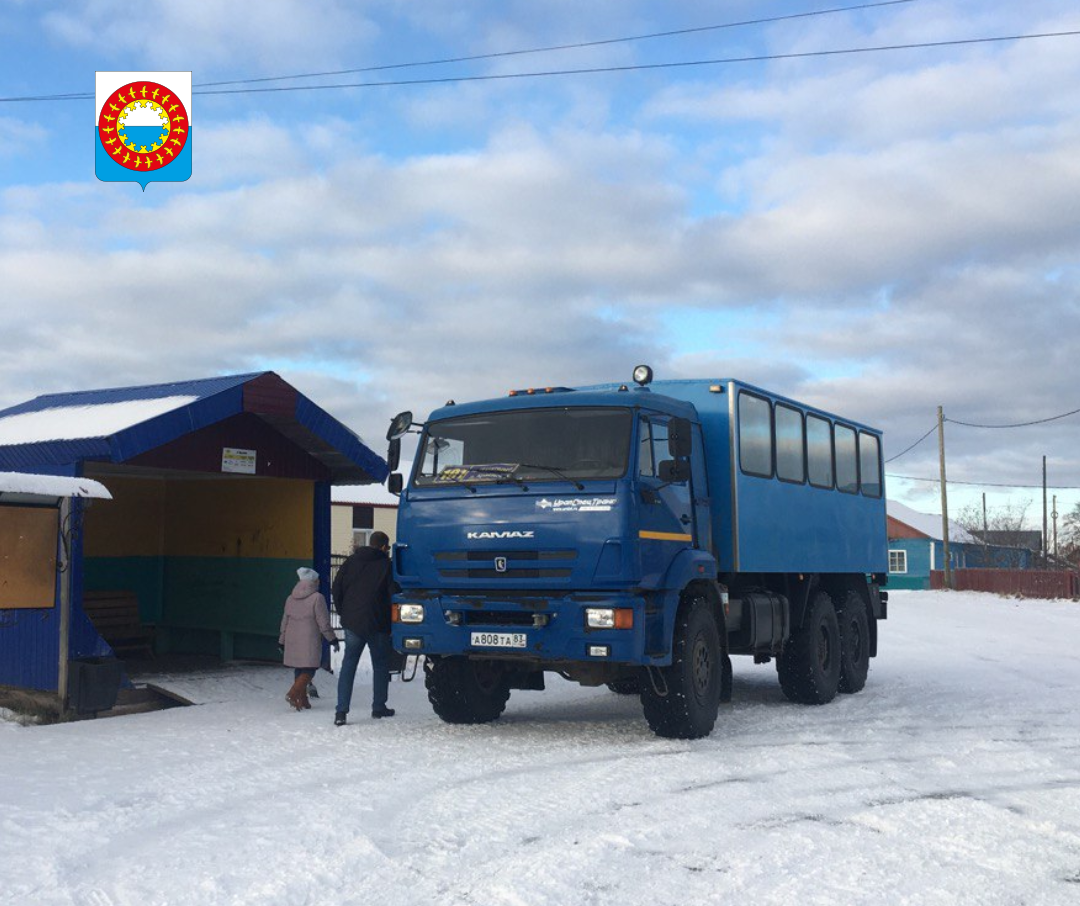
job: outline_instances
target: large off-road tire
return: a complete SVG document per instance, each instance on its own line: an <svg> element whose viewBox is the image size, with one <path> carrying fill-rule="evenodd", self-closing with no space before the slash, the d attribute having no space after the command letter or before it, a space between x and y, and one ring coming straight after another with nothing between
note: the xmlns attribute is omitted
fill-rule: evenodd
<svg viewBox="0 0 1080 906"><path fill-rule="evenodd" d="M865 685L869 667L870 638L867 608L862 598L854 591L848 591L842 608L838 613L841 640L840 675L838 688L841 693L854 693L860 691Z"/></svg>
<svg viewBox="0 0 1080 906"><path fill-rule="evenodd" d="M777 662L777 669L782 690L790 701L806 704L824 704L835 698L840 678L842 645L839 624L831 597L825 591L818 591L811 600L802 625L788 639Z"/></svg>
<svg viewBox="0 0 1080 906"><path fill-rule="evenodd" d="M455 724L476 724L494 721L502 714L510 695L508 679L501 665L494 661L473 661L461 656L447 657L428 657L425 663L425 684L430 702L436 714L444 721Z"/></svg>
<svg viewBox="0 0 1080 906"><path fill-rule="evenodd" d="M655 668L660 677L643 676L641 697L646 720L654 733L665 738L693 739L707 736L714 727L723 691L725 656L715 610L705 597L688 598L680 607L675 626L672 662L669 667Z"/></svg>

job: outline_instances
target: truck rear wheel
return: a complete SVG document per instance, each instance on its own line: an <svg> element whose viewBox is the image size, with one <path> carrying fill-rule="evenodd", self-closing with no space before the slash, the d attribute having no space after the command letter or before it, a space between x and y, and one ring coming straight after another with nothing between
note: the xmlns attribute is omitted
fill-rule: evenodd
<svg viewBox="0 0 1080 906"><path fill-rule="evenodd" d="M707 736L715 725L722 693L724 668L724 656L715 611L704 597L693 597L680 608L676 623L671 666L658 668L660 682L654 682L654 677L643 676L641 695L645 718L654 733L665 738L693 739Z"/></svg>
<svg viewBox="0 0 1080 906"><path fill-rule="evenodd" d="M434 711L444 721L455 724L476 724L494 721L501 715L510 696L508 679L501 665L494 661L473 661L461 656L428 658L425 663L425 686Z"/></svg>
<svg viewBox="0 0 1080 906"><path fill-rule="evenodd" d="M838 614L841 639L841 647L839 691L843 693L854 693L859 691L865 686L869 665L869 651L870 647L869 624L866 605L862 598L854 591L848 591L843 607Z"/></svg>
<svg viewBox="0 0 1080 906"><path fill-rule="evenodd" d="M840 628L832 599L825 591L818 591L812 599L802 626L789 637L776 664L781 687L786 697L793 702L808 704L825 704L835 697L840 679L842 646Z"/></svg>

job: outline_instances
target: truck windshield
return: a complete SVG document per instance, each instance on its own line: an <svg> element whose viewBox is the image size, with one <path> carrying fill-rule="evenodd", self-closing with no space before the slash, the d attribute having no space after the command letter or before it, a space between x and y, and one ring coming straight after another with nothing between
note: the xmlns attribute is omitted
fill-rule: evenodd
<svg viewBox="0 0 1080 906"><path fill-rule="evenodd" d="M425 486L526 481L531 482L620 478L626 472L632 422L630 410L599 408L563 408L508 411L448 419L428 424L422 442L422 457L415 484Z"/></svg>

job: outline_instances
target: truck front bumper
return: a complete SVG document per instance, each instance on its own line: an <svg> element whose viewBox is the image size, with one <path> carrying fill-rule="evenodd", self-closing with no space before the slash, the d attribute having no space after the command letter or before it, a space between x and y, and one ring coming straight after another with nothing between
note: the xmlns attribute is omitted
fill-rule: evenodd
<svg viewBox="0 0 1080 906"><path fill-rule="evenodd" d="M651 622L659 616L648 612L646 596L632 593L570 593L562 596L504 593L497 595L404 591L395 596L395 617L406 616L411 622L394 621L392 631L394 649L408 654L457 655L531 661L557 669L558 663L603 662L637 666L664 664L665 658L647 654ZM587 624L586 614L589 609L622 611L625 623L627 610L633 615L628 628L594 628ZM416 607L422 607L422 617Z"/></svg>

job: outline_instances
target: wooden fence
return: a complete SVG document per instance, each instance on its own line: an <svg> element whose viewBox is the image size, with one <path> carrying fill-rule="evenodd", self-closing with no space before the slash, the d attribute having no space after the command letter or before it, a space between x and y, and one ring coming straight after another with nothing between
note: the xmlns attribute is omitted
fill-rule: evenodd
<svg viewBox="0 0 1080 906"><path fill-rule="evenodd" d="M1080 598L1080 574L1068 571L963 568L952 571L954 589L960 591L980 591L1025 597L1054 599L1059 598ZM944 589L944 571L935 570L930 573L930 589Z"/></svg>

